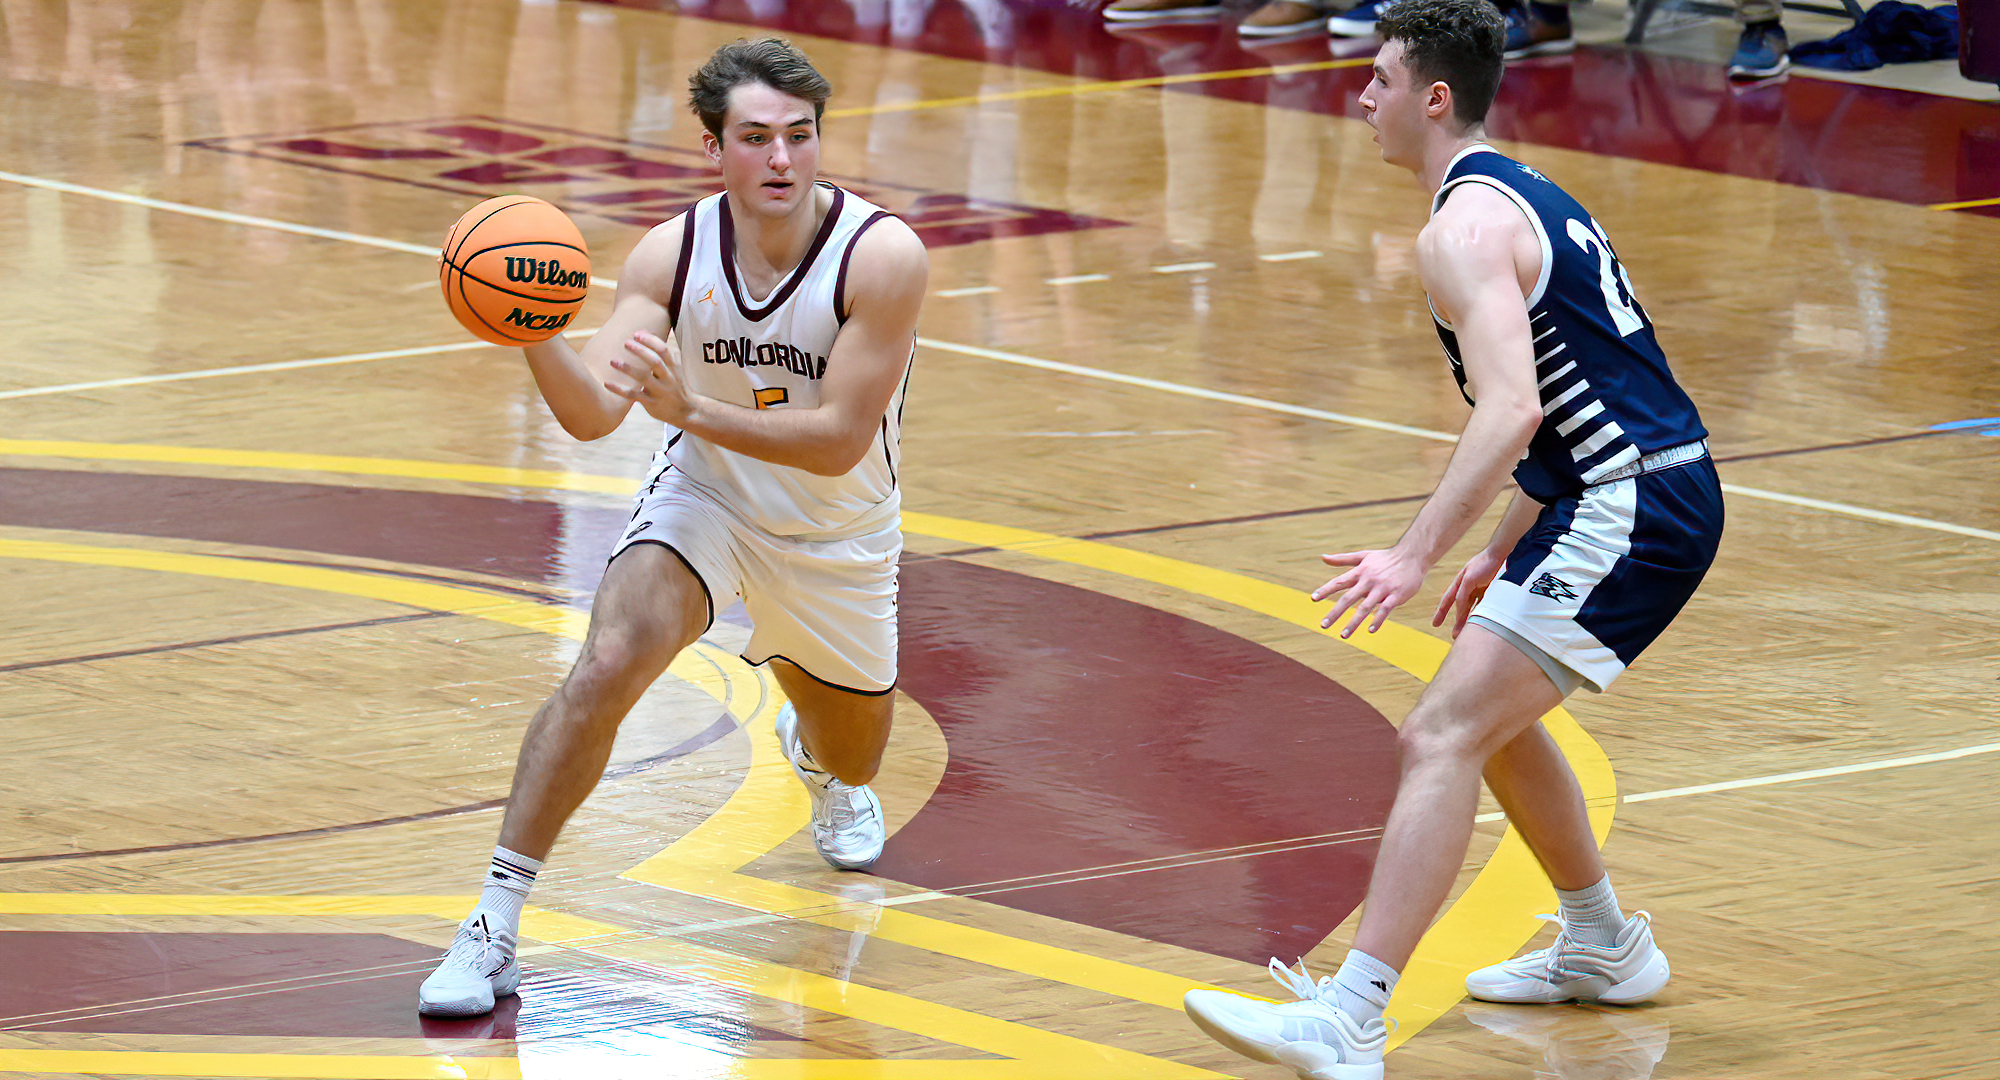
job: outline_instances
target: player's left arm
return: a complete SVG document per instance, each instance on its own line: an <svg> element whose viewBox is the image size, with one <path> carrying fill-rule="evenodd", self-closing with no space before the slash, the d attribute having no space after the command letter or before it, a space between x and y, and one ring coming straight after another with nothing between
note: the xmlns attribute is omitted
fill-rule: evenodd
<svg viewBox="0 0 2000 1080"><path fill-rule="evenodd" d="M1394 548L1323 555L1326 564L1351 568L1313 592L1316 601L1343 593L1321 625L1329 628L1352 608L1354 615L1340 636L1349 637L1372 612L1371 632L1380 628L1391 610L1417 593L1425 575L1475 523L1509 482L1514 466L1525 453L1543 417L1535 377L1531 328L1520 281L1539 273L1540 246L1525 215L1504 195L1478 184L1470 184L1454 194L1418 239L1419 275L1433 303L1455 325L1468 391L1476 403L1437 489ZM1533 251L1534 267L1521 266L1523 251Z"/></svg>
<svg viewBox="0 0 2000 1080"><path fill-rule="evenodd" d="M817 407L756 409L708 398L689 389L681 375L682 358L670 352L665 341L645 331L635 334L614 366L635 380L629 396L666 423L738 453L826 476L841 476L854 468L869 451L893 395L905 375L928 278L927 252L914 232L898 218L886 218L869 229L855 245L848 267L850 309L829 355Z"/></svg>

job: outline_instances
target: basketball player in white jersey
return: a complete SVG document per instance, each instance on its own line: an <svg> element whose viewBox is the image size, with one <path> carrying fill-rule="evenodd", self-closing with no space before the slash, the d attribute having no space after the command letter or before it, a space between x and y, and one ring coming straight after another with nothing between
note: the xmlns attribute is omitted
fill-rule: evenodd
<svg viewBox="0 0 2000 1080"><path fill-rule="evenodd" d="M777 719L781 746L812 797L814 845L834 868L863 869L879 855L885 836L880 804L869 788L887 741L896 673L896 589L901 540L897 479L900 414L928 272L925 248L905 223L852 194L817 180L820 115L832 88L787 41L769 39L725 44L690 80L692 107L704 123L706 152L721 169L725 190L646 235L625 262L612 315L579 353L559 337L523 350L540 392L565 431L585 441L617 429L634 402L668 425L667 437L593 602L589 632L571 673L528 725L486 888L441 964L419 992L422 1014L478 1016L519 985L515 946L524 898L568 817L598 783L622 718L657 676L709 627L719 607L741 595L755 627L744 658L770 667L790 702Z"/></svg>

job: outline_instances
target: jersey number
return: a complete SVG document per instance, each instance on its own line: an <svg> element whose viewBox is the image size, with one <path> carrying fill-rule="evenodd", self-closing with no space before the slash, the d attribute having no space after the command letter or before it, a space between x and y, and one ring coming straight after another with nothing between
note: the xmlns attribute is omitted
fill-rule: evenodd
<svg viewBox="0 0 2000 1080"><path fill-rule="evenodd" d="M1569 219L1566 227L1567 235L1587 253L1594 253L1599 261L1600 285L1612 320L1621 338L1643 328L1645 322L1633 307L1631 284L1621 264L1615 259L1608 241L1594 220L1587 225L1578 219Z"/></svg>

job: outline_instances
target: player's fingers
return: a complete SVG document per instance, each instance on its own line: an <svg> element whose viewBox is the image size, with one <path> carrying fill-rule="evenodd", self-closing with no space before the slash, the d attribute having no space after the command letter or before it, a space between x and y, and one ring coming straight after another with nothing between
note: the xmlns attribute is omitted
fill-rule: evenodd
<svg viewBox="0 0 2000 1080"><path fill-rule="evenodd" d="M1340 635L1343 639L1350 638L1377 604L1377 598L1373 593L1364 598L1353 610L1352 617L1345 627L1341 630Z"/></svg>
<svg viewBox="0 0 2000 1080"><path fill-rule="evenodd" d="M1358 579L1358 571L1351 571L1329 581L1311 594L1311 599L1315 601L1321 601L1337 592L1344 590L1355 584Z"/></svg>
<svg viewBox="0 0 2000 1080"><path fill-rule="evenodd" d="M1372 634L1378 632L1392 610L1397 605L1391 604L1385 604L1377 609L1375 617L1368 628L1368 632Z"/></svg>
<svg viewBox="0 0 2000 1080"><path fill-rule="evenodd" d="M1434 627L1442 625L1443 621L1451 610L1460 592L1460 587L1465 575L1462 569L1448 586L1440 598L1433 615L1432 623Z"/></svg>
<svg viewBox="0 0 2000 1080"><path fill-rule="evenodd" d="M1348 609L1362 598L1361 590L1351 588L1338 599L1321 624L1322 629L1330 629Z"/></svg>
<svg viewBox="0 0 2000 1080"><path fill-rule="evenodd" d="M1325 564L1335 566L1351 566L1358 565L1369 552L1363 551L1329 554L1322 554L1320 557Z"/></svg>
<svg viewBox="0 0 2000 1080"><path fill-rule="evenodd" d="M601 384L613 394L637 402L643 397L643 389L636 387L622 387L606 381Z"/></svg>

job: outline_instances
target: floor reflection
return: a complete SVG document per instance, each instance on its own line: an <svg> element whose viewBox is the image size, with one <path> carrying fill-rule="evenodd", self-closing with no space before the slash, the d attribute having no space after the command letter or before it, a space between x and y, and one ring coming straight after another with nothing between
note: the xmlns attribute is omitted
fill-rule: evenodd
<svg viewBox="0 0 2000 1080"><path fill-rule="evenodd" d="M1464 1008L1466 1018L1478 1026L1541 1052L1543 1060L1534 1073L1536 1080L1649 1080L1667 1050L1671 1027L1657 1009L1599 1009L1584 1007L1514 1006L1467 1002Z"/></svg>

